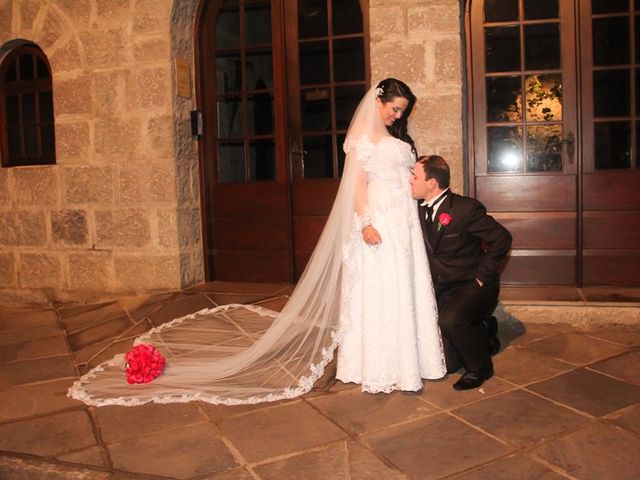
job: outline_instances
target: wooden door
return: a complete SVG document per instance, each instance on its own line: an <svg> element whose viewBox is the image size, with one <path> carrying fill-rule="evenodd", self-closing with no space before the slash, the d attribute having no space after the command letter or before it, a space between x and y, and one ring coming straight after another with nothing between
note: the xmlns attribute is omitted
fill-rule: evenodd
<svg viewBox="0 0 640 480"><path fill-rule="evenodd" d="M473 53L472 57L473 139L472 145L474 181L472 185L475 195L514 236L513 248L503 275L503 283L519 283L571 285L576 283L578 242L577 233L577 155L575 144L577 127L576 73L574 55L574 15L572 3L563 0L542 2L520 0L471 2L470 30Z"/></svg>
<svg viewBox="0 0 640 480"><path fill-rule="evenodd" d="M471 138L473 192L514 235L513 251L503 274L503 283L550 285L637 285L640 281L640 173L637 153L640 109L640 13L635 0L486 0L472 3L468 15L472 99Z"/></svg>
<svg viewBox="0 0 640 480"><path fill-rule="evenodd" d="M300 275L317 240L333 202L343 161L342 144L349 120L368 83L367 41L362 3L357 0L297 0L218 0L203 3L200 13L198 60L200 75L199 104L203 114L204 132L200 152L203 221L207 279L246 281L291 282Z"/></svg>

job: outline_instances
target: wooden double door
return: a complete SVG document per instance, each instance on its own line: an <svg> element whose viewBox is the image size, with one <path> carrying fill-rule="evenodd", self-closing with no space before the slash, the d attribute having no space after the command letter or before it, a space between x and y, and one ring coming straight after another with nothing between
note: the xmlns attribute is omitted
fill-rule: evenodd
<svg viewBox="0 0 640 480"><path fill-rule="evenodd" d="M342 145L352 114L369 85L367 0L216 0L202 2L198 16L198 102L203 115L203 136L200 149L207 278L211 280L274 282L294 282L304 269L330 211L344 163Z"/></svg>
<svg viewBox="0 0 640 480"><path fill-rule="evenodd" d="M594 285L635 286L640 285L640 162L638 152L640 144L640 2L632 0L473 0L466 9L469 59L470 163L472 192L514 235L514 246L503 275L503 282L510 284L590 286Z"/></svg>

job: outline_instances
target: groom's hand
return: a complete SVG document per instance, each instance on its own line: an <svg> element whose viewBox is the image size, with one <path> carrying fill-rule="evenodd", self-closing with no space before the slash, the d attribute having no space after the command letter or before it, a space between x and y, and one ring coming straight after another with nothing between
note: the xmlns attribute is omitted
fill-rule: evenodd
<svg viewBox="0 0 640 480"><path fill-rule="evenodd" d="M380 234L373 226L369 225L362 230L362 234L364 242L369 245L375 245L380 244L382 240Z"/></svg>

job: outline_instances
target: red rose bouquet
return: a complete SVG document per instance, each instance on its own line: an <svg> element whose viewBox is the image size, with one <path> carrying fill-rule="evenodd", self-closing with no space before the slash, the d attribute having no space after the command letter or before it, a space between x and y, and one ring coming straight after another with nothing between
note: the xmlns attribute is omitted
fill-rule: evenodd
<svg viewBox="0 0 640 480"><path fill-rule="evenodd" d="M451 222L452 221L452 217L447 213L441 213L438 218L438 224L437 229L439 232L441 228L444 227L448 226Z"/></svg>
<svg viewBox="0 0 640 480"><path fill-rule="evenodd" d="M165 359L153 345L139 344L125 354L126 366L126 379L129 384L149 383L161 374L165 366Z"/></svg>

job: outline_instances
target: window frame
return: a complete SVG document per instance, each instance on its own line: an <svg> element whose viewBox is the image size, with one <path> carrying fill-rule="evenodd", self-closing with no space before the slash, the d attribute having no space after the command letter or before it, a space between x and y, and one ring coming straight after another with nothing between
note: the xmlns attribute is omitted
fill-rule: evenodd
<svg viewBox="0 0 640 480"><path fill-rule="evenodd" d="M55 120L53 96L51 66L46 55L36 44L29 42L10 42L0 49L0 150L1 168L7 168L21 166L52 165L56 164L55 143ZM17 96L18 100L17 110L18 116L17 130L20 144L19 148L20 154L11 156L7 106L7 98ZM24 123L24 95L34 95L34 112L33 121L27 124ZM19 77L20 73L19 62L23 61L24 56L31 56L33 72L32 78L24 80ZM27 145L25 141L27 128L35 128L35 144L29 144L30 148L35 148L35 155L27 153ZM48 151L44 152L44 135L43 127L50 127L50 146ZM47 107L50 112L50 118L45 118L41 108L42 101L51 103ZM10 68L15 68L16 80L11 80L6 79L10 72ZM40 62L46 69L46 75L40 76L39 68ZM43 97L48 94L48 99Z"/></svg>

